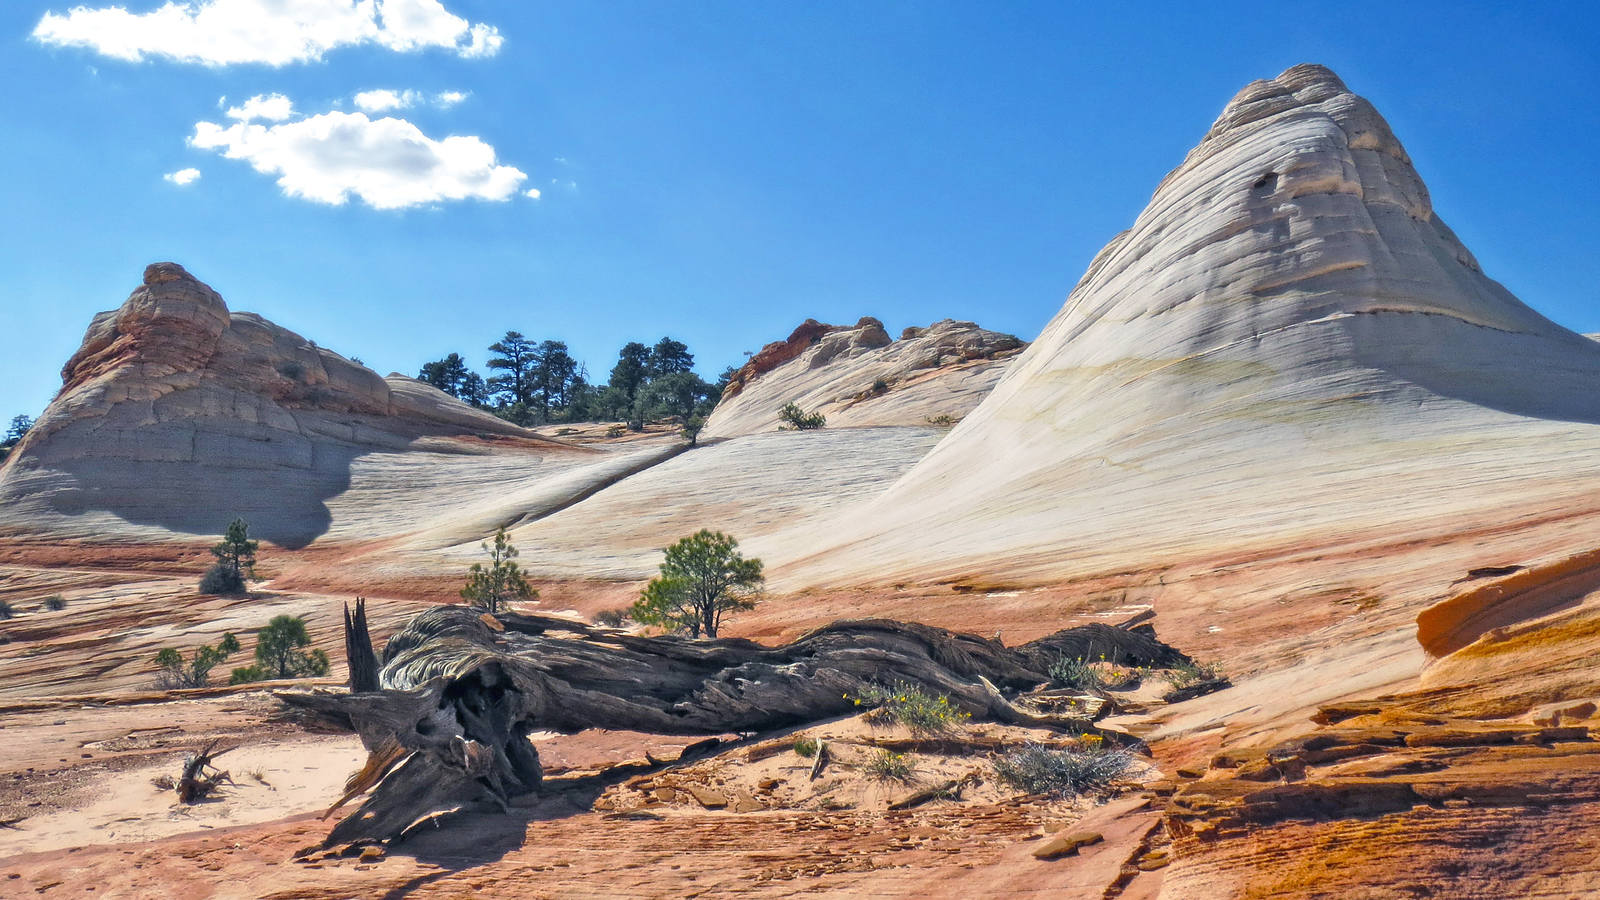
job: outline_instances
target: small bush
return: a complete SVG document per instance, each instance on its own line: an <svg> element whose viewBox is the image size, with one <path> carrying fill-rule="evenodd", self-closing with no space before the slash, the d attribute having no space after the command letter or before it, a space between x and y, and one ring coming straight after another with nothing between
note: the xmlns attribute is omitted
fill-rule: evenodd
<svg viewBox="0 0 1600 900"><path fill-rule="evenodd" d="M67 602L63 596L59 595L53 595L44 599L41 606L48 611L59 611L65 609Z"/></svg>
<svg viewBox="0 0 1600 900"><path fill-rule="evenodd" d="M156 687L163 690L206 687L209 683L209 672L229 656L240 649L240 644L231 632L224 634L216 647L204 646L196 649L192 657L186 661L178 650L171 648L163 648L156 654L155 661L159 669L156 679Z"/></svg>
<svg viewBox="0 0 1600 900"><path fill-rule="evenodd" d="M876 707L868 717L874 722L892 722L905 726L916 735L925 736L945 733L970 718L970 714L962 711L950 704L948 697L931 693L916 685L902 682L889 688L871 687L853 701L858 705L870 705Z"/></svg>
<svg viewBox="0 0 1600 900"><path fill-rule="evenodd" d="M556 435L559 436L565 436L579 433L579 429L570 427L557 428Z"/></svg>
<svg viewBox="0 0 1600 900"><path fill-rule="evenodd" d="M885 379L879 378L872 383L872 392L876 394L881 394L886 392L889 390L889 386Z"/></svg>
<svg viewBox="0 0 1600 900"><path fill-rule="evenodd" d="M704 428L704 421L701 417L693 416L684 422L681 428L681 434L691 447L697 445L698 436Z"/></svg>
<svg viewBox="0 0 1600 900"><path fill-rule="evenodd" d="M311 644L304 619L287 615L275 617L258 632L254 666L234 671L229 683L238 683L274 678L278 679L322 676L328 674L332 665L325 652L319 649L303 650Z"/></svg>
<svg viewBox="0 0 1600 900"><path fill-rule="evenodd" d="M884 750L870 758L864 769L870 777L882 781L893 781L906 782L910 781L914 770L914 762L906 755Z"/></svg>
<svg viewBox="0 0 1600 900"><path fill-rule="evenodd" d="M1104 684L1099 674L1093 667L1088 660L1081 658L1076 659L1063 657L1051 665L1049 671L1052 687L1090 692L1102 689Z"/></svg>
<svg viewBox="0 0 1600 900"><path fill-rule="evenodd" d="M941 414L935 416L927 417L926 422L931 425L945 427L951 427L958 423L957 419L947 414Z"/></svg>
<svg viewBox="0 0 1600 900"><path fill-rule="evenodd" d="M1065 797L1103 790L1130 768L1135 760L1126 750L1099 748L1080 750L1053 750L1037 745L1031 745L1023 749L1003 756L993 764L998 780L1027 793Z"/></svg>
<svg viewBox="0 0 1600 900"><path fill-rule="evenodd" d="M801 430L819 429L825 427L826 421L825 416L820 413L805 413L795 402L790 402L780 409L779 414L780 418L794 429Z"/></svg>
<svg viewBox="0 0 1600 900"><path fill-rule="evenodd" d="M292 360L279 363L276 367L276 371L282 376L290 380L299 380L304 374L304 367L297 362Z"/></svg>
<svg viewBox="0 0 1600 900"><path fill-rule="evenodd" d="M625 425L619 424L609 426L605 433L605 437L610 438L619 438L625 435L628 429Z"/></svg>
<svg viewBox="0 0 1600 900"><path fill-rule="evenodd" d="M242 593L245 587L244 580L240 572L235 568L223 562L217 562L206 571L199 583L199 593L211 595L229 595Z"/></svg>
<svg viewBox="0 0 1600 900"><path fill-rule="evenodd" d="M595 624L610 627L620 627L630 620L630 607L622 607L613 609L601 610L594 615L593 620Z"/></svg>
<svg viewBox="0 0 1600 900"><path fill-rule="evenodd" d="M1181 663L1162 673L1174 690L1181 690L1206 682L1218 680L1224 677L1217 663L1200 663L1192 660Z"/></svg>
<svg viewBox="0 0 1600 900"><path fill-rule="evenodd" d="M795 741L793 748L794 752L798 755L805 758L814 758L818 750L818 743L816 739L808 737L801 737Z"/></svg>
<svg viewBox="0 0 1600 900"><path fill-rule="evenodd" d="M6 601L0 599L0 620L5 620L13 618L15 614L14 608Z"/></svg>

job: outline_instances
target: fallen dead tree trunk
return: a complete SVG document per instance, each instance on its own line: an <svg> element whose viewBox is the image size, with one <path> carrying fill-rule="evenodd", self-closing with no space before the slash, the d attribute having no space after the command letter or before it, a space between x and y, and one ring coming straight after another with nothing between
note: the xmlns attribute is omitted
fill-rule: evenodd
<svg viewBox="0 0 1600 900"><path fill-rule="evenodd" d="M379 667L368 643L347 635L353 670L377 668L379 690L349 693L281 692L279 698L360 733L373 758L350 782L341 804L372 787L372 796L329 835L329 843L398 839L422 823L468 805L499 804L538 788L543 775L528 733L538 729L571 733L592 728L686 735L758 732L856 712L852 699L871 687L907 682L949 697L952 704L976 718L1051 724L1051 719L1016 707L1001 692L1030 689L1048 680L1048 666L1062 658L1100 658L1132 665L1170 665L1186 658L1155 638L1151 630L1094 625L1068 629L1019 647L919 624L877 619L836 622L775 648L736 638L708 641L630 635L550 617L506 615L494 619L457 605L423 611L388 642ZM352 633L366 628L361 607L346 623Z"/></svg>

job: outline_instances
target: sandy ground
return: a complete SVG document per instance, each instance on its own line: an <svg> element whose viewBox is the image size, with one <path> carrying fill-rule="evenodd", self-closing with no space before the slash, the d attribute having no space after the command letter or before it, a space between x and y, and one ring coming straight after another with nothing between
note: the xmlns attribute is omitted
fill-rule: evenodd
<svg viewBox="0 0 1600 900"><path fill-rule="evenodd" d="M650 762L674 759L690 739L607 732L534 736L547 769L547 790L504 816L476 816L375 858L294 854L319 842L332 824L318 818L365 756L359 741L289 713L269 692L288 683L161 692L153 687L155 648L212 642L226 629L239 633L249 654L251 626L285 610L308 616L314 639L337 659L338 615L350 594L275 579L242 600L194 596L188 576L166 575L159 548L142 560L130 549L105 569L9 564L0 569L0 594L22 612L0 627L10 640L0 652L0 896L204 897L599 896L661 897L824 892L860 896L949 893L958 878L982 894L1071 896L1065 865L1033 860L1030 849L1067 824L1105 812L1092 801L1027 801L994 781L985 749L903 748L906 734L851 719L816 726L804 733L829 743L831 762L815 782L792 744L803 732L776 735L686 767ZM230 749L216 761L233 782L208 802L183 807L155 779L176 776L187 754L214 741ZM1155 812L1108 818L1103 845L1080 854L1115 877L1146 840ZM439 588L422 584L407 597L368 591L378 640ZM556 585L554 606L617 605L629 585ZM906 781L878 780L865 773L886 741L904 751L912 770ZM957 795L896 813L886 807L919 789L954 781ZM980 742L1060 741L1051 733L964 726ZM64 610L44 611L37 601L45 591L68 599ZM1141 763L1128 784L1159 777L1155 767ZM753 620L751 632L776 627Z"/></svg>

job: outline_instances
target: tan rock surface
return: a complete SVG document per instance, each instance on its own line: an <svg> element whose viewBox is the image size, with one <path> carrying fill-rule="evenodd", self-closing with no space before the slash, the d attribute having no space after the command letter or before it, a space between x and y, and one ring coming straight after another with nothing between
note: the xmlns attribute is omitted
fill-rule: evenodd
<svg viewBox="0 0 1600 900"><path fill-rule="evenodd" d="M95 316L81 348L63 368L63 389L0 471L0 529L84 536L136 536L155 540L178 534L216 534L233 516L245 515L258 537L295 547L328 532L335 517L327 504L342 496L368 507L367 490L397 484L411 489L410 517L430 507L429 481L440 482L466 496L492 497L505 470L582 464L590 455L509 424L403 375L386 378L250 313L231 313L219 295L172 262L148 266L143 283L120 309ZM357 515L345 525L386 533Z"/></svg>
<svg viewBox="0 0 1600 900"><path fill-rule="evenodd" d="M785 584L857 584L884 574L947 580L978 573L1028 584L1145 567L1307 555L1404 540L1422 544L1513 521L1593 514L1600 477L1600 346L1541 317L1485 275L1432 209L1426 189L1382 117L1323 67L1301 66L1242 90L1134 223L1100 253L1063 308L989 396L931 454L868 508L793 537Z"/></svg>
<svg viewBox="0 0 1600 900"><path fill-rule="evenodd" d="M822 412L831 428L882 425L927 425L930 421L959 420L981 401L1025 344L1015 337L982 329L973 323L945 319L926 328L906 328L899 340L891 340L880 321L869 317L852 327L824 325L808 319L785 341L769 344L738 372L705 426L704 437L717 438L775 430L780 424L778 410L792 401L809 413Z"/></svg>

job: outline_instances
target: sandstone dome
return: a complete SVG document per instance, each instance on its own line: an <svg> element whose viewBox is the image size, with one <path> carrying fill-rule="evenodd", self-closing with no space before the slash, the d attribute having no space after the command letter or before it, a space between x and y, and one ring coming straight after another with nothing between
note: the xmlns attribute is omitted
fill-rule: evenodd
<svg viewBox="0 0 1600 900"><path fill-rule="evenodd" d="M1592 514L1600 471L1600 345L1539 315L1490 278L1437 214L1404 148L1377 111L1324 67L1303 64L1241 90L1182 164L1165 178L1136 222L1101 250L1056 317L961 425L874 503L783 543L786 583L815 585L911 578L1039 583L1154 564L1256 559L1499 529L1518 520Z"/></svg>
<svg viewBox="0 0 1600 900"><path fill-rule="evenodd" d="M865 316L853 326L831 326L808 318L787 339L768 344L735 374L705 426L704 437L713 438L775 430L780 424L778 410L791 401L809 413L823 413L829 427L916 426L960 420L987 395L1025 344L1014 336L983 329L974 323L947 319L925 327L906 327L898 340L891 339L880 320Z"/></svg>
<svg viewBox="0 0 1600 900"><path fill-rule="evenodd" d="M220 295L174 262L147 266L142 282L119 309L95 315L81 346L63 368L63 388L0 471L0 530L86 537L216 534L235 516L247 517L255 534L283 545L300 546L327 532L334 522L328 504L341 495L352 511L368 506L368 514L348 517L355 530L376 525L370 509L375 493L412 490L417 508L437 511L440 500L429 489L451 481L460 496L490 490L500 450L517 451L522 468L532 465L535 453L561 458L583 454L462 403L414 379L392 374L388 378L251 313L231 312ZM443 479L424 473L471 462L482 476ZM406 472L404 463L420 459L434 463ZM390 512L403 521L409 515L390 506Z"/></svg>

